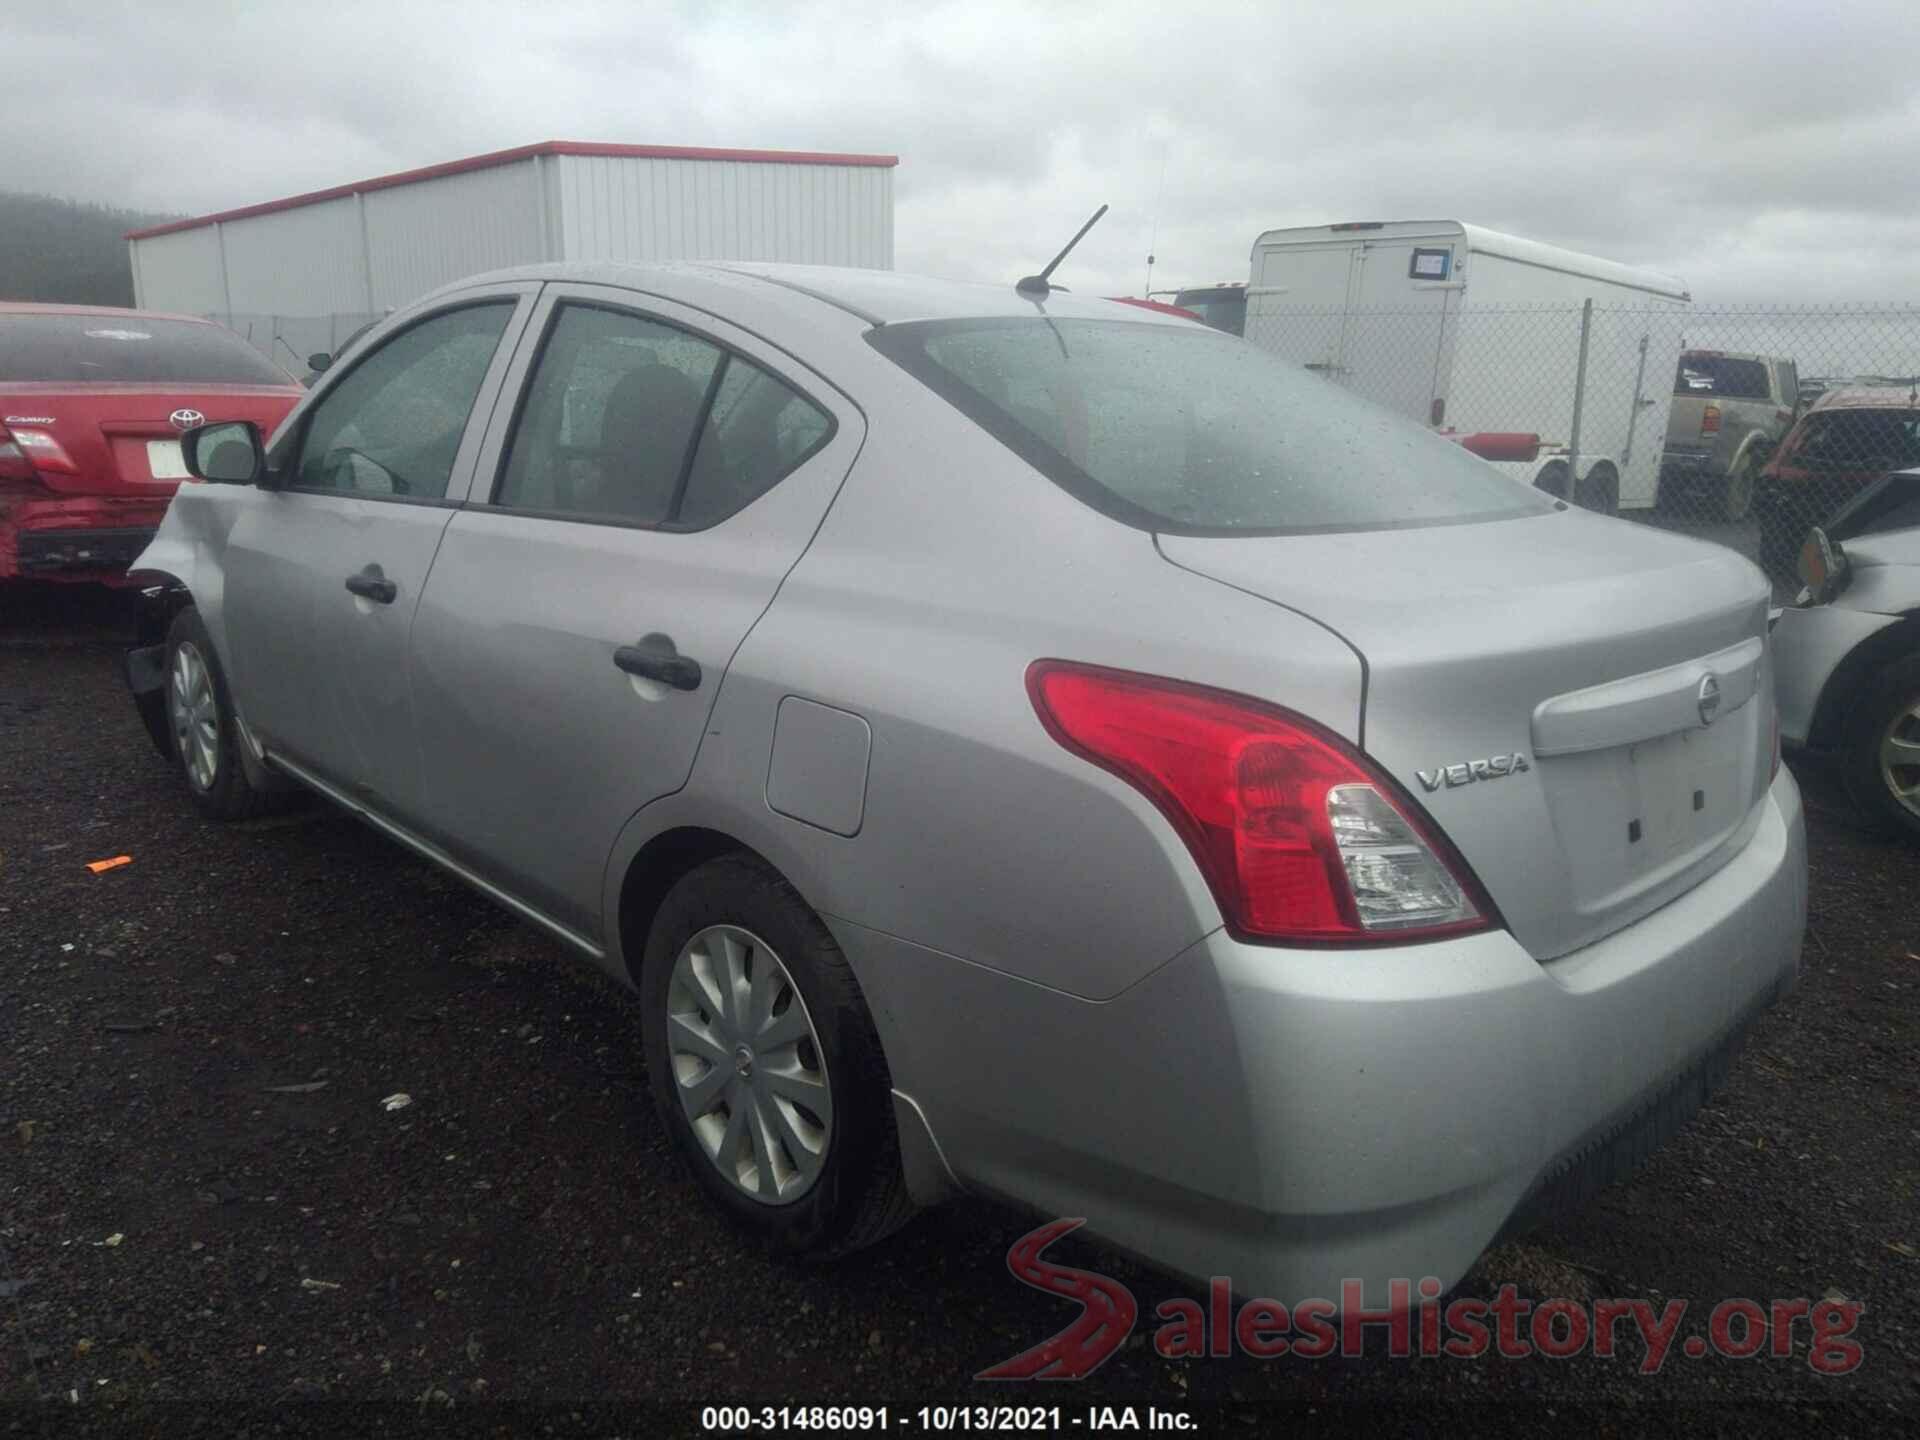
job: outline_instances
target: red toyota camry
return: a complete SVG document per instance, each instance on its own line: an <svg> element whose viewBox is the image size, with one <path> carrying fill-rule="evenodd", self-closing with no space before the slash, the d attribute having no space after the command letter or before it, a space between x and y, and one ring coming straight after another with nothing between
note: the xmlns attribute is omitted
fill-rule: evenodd
<svg viewBox="0 0 1920 1440"><path fill-rule="evenodd" d="M149 540L179 483L187 477L177 437L182 430L208 420L250 420L269 434L304 393L294 380L231 331L207 320L124 309L0 302L0 581L19 578L118 582Z"/></svg>

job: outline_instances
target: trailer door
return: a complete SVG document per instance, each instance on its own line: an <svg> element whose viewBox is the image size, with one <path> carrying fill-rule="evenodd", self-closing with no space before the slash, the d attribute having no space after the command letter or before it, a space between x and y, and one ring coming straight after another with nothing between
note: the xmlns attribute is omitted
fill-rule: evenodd
<svg viewBox="0 0 1920 1440"><path fill-rule="evenodd" d="M1275 246L1257 252L1248 299L1245 338L1281 358L1339 380L1345 376L1344 337L1347 317L1354 299L1351 292L1360 246L1351 240L1338 241Z"/></svg>
<svg viewBox="0 0 1920 1440"><path fill-rule="evenodd" d="M1437 422L1435 402L1445 396L1452 324L1457 318L1461 283L1452 277L1460 246L1453 238L1367 241L1358 251L1343 353L1347 371L1345 383L1368 398L1424 425Z"/></svg>

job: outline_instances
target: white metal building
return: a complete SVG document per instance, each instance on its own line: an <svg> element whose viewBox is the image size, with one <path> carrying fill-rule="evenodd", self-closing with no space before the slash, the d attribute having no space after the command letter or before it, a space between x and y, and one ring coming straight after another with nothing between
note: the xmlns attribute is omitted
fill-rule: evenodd
<svg viewBox="0 0 1920 1440"><path fill-rule="evenodd" d="M132 232L127 236L137 306L220 318L269 350L284 337L289 352L328 348L363 322L462 276L513 264L562 259L741 259L891 268L893 260L893 173L897 156L667 147L553 141L501 151Z"/></svg>

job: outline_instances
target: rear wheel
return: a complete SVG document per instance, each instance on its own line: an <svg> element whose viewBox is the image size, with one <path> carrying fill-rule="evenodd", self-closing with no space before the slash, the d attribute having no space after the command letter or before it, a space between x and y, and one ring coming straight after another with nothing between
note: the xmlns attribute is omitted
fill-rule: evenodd
<svg viewBox="0 0 1920 1440"><path fill-rule="evenodd" d="M1594 466L1582 481L1578 492L1578 502L1581 507L1600 514L1614 516L1618 514L1619 494L1618 471L1610 464L1604 462Z"/></svg>
<svg viewBox="0 0 1920 1440"><path fill-rule="evenodd" d="M1555 461L1545 466L1538 472L1534 484L1536 488L1559 499L1566 498L1569 469L1565 462Z"/></svg>
<svg viewBox="0 0 1920 1440"><path fill-rule="evenodd" d="M167 633L167 666L164 690L167 731L172 741L172 757L196 805L207 815L222 820L250 819L284 807L289 793L256 789L249 780L239 752L240 738L223 670L197 609L188 606L175 616Z"/></svg>
<svg viewBox="0 0 1920 1440"><path fill-rule="evenodd" d="M1841 771L1850 796L1862 812L1882 826L1920 844L1920 654L1895 663L1876 675L1850 717Z"/></svg>
<svg viewBox="0 0 1920 1440"><path fill-rule="evenodd" d="M778 1252L828 1259L882 1239L912 1215L894 1127L890 1078L872 1021L846 959L824 925L783 878L755 858L735 853L706 862L678 880L661 904L646 944L641 973L645 1058L656 1111L703 1190L736 1224Z"/></svg>

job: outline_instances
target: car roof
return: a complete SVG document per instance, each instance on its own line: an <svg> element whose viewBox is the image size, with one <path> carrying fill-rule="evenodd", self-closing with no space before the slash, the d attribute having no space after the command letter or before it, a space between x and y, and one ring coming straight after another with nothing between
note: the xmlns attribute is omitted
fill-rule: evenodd
<svg viewBox="0 0 1920 1440"><path fill-rule="evenodd" d="M123 307L100 306L54 302L35 302L0 300L0 314L62 314L128 318L157 319L199 324L215 323L201 316Z"/></svg>
<svg viewBox="0 0 1920 1440"><path fill-rule="evenodd" d="M1116 303L1096 294L1076 295L1057 290L1040 302L1019 294L1011 280L1004 284L953 281L892 271L833 266L747 262L573 262L519 266L465 279L452 288L513 281L567 281L648 289L649 282L704 277L717 281L746 279L800 294L876 326L910 321L1010 317L1092 318L1190 327L1191 322Z"/></svg>
<svg viewBox="0 0 1920 1440"><path fill-rule="evenodd" d="M1826 390L1809 409L1808 414L1837 409L1900 408L1914 407L1916 403L1914 386L1886 387L1861 387L1857 386Z"/></svg>

